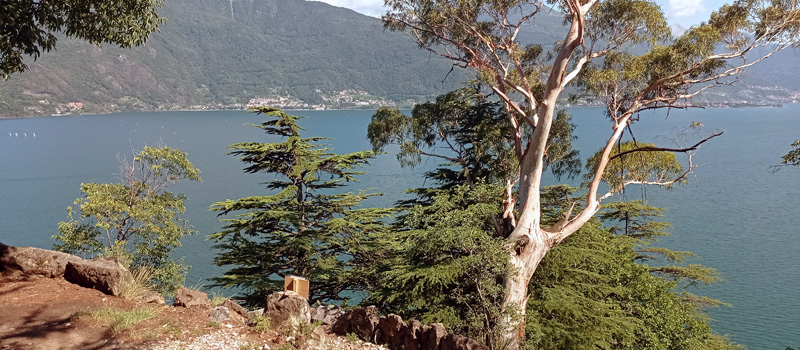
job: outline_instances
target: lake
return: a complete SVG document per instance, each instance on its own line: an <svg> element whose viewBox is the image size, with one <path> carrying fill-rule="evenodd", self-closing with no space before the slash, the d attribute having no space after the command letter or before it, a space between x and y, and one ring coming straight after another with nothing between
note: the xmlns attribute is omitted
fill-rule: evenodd
<svg viewBox="0 0 800 350"><path fill-rule="evenodd" d="M721 270L724 282L694 288L693 292L725 301L733 306L711 310L715 330L752 349L777 349L800 345L800 228L800 217L795 213L800 200L800 169L786 168L774 173L771 168L800 136L800 105L790 105L780 108L716 109L645 113L633 130L637 140L671 147L691 145L696 139L684 139L686 129L694 121L702 121L704 135L721 129L725 134L703 145L693 159L697 167L686 184L669 191L653 188L642 192L653 205L667 208L664 220L672 222L672 236L662 239L659 244L677 250L689 250L699 255L691 261ZM263 193L264 175L242 173L242 163L227 153L226 145L247 141L269 142L277 140L246 124L261 122L262 117L240 111L118 113L108 115L43 117L31 119L0 120L0 242L10 245L51 248L58 223L67 219L67 209L80 194L81 182L117 182L118 158L133 159L134 150L160 142L188 153L189 159L202 171L203 183L181 183L170 189L188 196L186 218L200 233L186 238L177 253L191 265L186 285L201 283L204 278L221 275L225 269L212 265L215 252L205 237L221 229L215 214L207 210L212 202ZM338 154L371 148L365 136L372 111L296 111L290 113L309 116L300 123L307 129L304 135L332 137L331 146ZM393 154L384 154L375 159L360 183L351 185L351 189L370 188L385 195L365 202L371 206L388 206L403 196L403 189L423 186L422 172L438 162L426 159L415 169L402 169ZM576 145L584 160L600 148L611 127L598 108L571 108L578 138ZM629 199L639 198L641 191L629 191ZM553 178L546 178L547 184L555 184Z"/></svg>

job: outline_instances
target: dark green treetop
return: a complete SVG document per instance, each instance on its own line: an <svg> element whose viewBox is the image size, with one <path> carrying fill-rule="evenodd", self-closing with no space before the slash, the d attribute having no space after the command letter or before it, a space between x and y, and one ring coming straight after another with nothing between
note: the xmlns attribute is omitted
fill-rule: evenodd
<svg viewBox="0 0 800 350"><path fill-rule="evenodd" d="M79 0L26 1L18 0L2 0L0 4L0 77L6 78L13 73L24 71L27 67L23 61L23 55L31 56L35 59L44 51L49 51L55 48L58 33L62 33L69 37L84 39L94 44L110 43L128 47L144 44L149 34L158 29L158 25L165 21L156 14L156 9L162 6L164 0L127 0L123 1L107 0L94 1Z"/></svg>
<svg viewBox="0 0 800 350"><path fill-rule="evenodd" d="M302 138L297 116L290 115L276 108L260 107L252 110L268 117L267 121L252 126L263 129L267 134L282 137L282 142L245 142L229 146L230 154L238 156L246 165L244 171L248 173L263 173L267 175L266 188L275 192L269 195L248 197L214 203L211 209L222 215L238 213L235 218L224 219L224 230L209 237L219 242L216 247L221 250L215 261L220 266L234 265L224 276L215 279L216 285L245 287L252 303L259 304L258 298L283 288L283 276L294 275L308 278L311 284L310 299L315 300L344 300L342 292L363 290L369 282L363 275L363 270L372 268L378 256L368 254L384 232L383 219L391 215L391 210L379 208L359 208L363 200L380 194L364 192L334 193L363 172L354 170L365 165L377 154L371 150L338 155L317 142L326 139L321 137Z"/></svg>

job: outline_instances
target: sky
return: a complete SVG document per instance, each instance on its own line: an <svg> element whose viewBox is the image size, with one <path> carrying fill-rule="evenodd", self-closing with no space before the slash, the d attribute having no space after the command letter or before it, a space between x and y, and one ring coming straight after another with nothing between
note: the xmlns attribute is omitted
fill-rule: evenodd
<svg viewBox="0 0 800 350"><path fill-rule="evenodd" d="M655 0L656 3L660 4L667 17L670 24L672 25L676 24L686 28L708 19L709 14L725 3L731 1L721 0ZM367 15L378 17L386 12L383 6L384 0L316 0L328 3L335 6L348 8Z"/></svg>

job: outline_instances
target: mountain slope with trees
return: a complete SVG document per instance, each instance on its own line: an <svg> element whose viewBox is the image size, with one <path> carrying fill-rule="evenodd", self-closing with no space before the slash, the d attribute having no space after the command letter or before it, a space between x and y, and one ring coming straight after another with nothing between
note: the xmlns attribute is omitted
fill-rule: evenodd
<svg viewBox="0 0 800 350"><path fill-rule="evenodd" d="M60 37L54 51L42 55L36 60L25 58L30 70L12 75L8 81L0 81L0 117L21 117L70 112L76 108L70 102L79 102L82 113L141 110L238 107L257 97L291 96L310 104L326 103L322 97L346 90L364 91L373 96L405 105L410 101L423 101L460 86L469 75L462 70L450 70L452 64L419 48L403 34L384 30L381 20L319 2L300 0L173 0L166 3L157 13L167 19L143 46L123 49L110 45L98 47L81 40ZM743 84L715 89L702 97L700 104L717 105L745 104L760 105L793 101L798 95L797 72L777 71L769 68L796 62L796 53L789 51L771 57L769 65L757 66L743 77ZM563 14L550 9L546 15L535 18L521 29L520 42L541 44L545 53L553 48L564 25ZM583 103L599 102L583 99Z"/></svg>
<svg viewBox="0 0 800 350"><path fill-rule="evenodd" d="M448 73L451 64L420 50L404 34L385 31L380 19L365 16L350 10L302 0L176 0L167 2L158 14L168 20L160 26L160 32L152 34L145 46L125 49L108 46L98 47L76 39L60 38L54 51L27 62L30 68L27 72L12 75L9 80L0 82L0 117L16 117L57 113L57 106L80 101L83 112L188 108L192 106L212 106L246 104L251 98L289 95L309 103L324 103L320 96L346 90L365 91L372 95L401 103L407 100L424 100L462 84L466 78L463 72Z"/></svg>

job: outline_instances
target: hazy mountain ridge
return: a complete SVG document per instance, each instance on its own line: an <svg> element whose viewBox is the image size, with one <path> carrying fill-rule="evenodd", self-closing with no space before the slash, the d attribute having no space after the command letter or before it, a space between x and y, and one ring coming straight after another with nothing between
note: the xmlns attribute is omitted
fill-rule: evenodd
<svg viewBox="0 0 800 350"><path fill-rule="evenodd" d="M140 110L204 108L240 108L253 98L289 96L309 104L330 104L330 96L345 90L364 92L378 100L402 103L427 100L460 86L472 72L460 69L450 72L451 63L417 47L405 34L387 31L380 20L323 3L297 0L170 0L159 13L168 19L159 32L152 35L147 45L127 50L108 46L99 48L77 40L59 40L56 51L44 54L36 63L29 59L30 71L14 75L7 81L0 81L0 117L17 117L70 112L76 105L66 106L71 102L81 103L81 113ZM709 105L766 105L794 101L800 94L800 72L790 69L798 61L794 49L781 53L750 69L739 83L710 90L694 102ZM541 43L547 51L562 36L563 16L554 9L534 19L519 36L523 42Z"/></svg>

